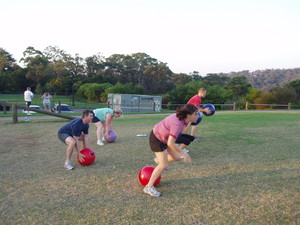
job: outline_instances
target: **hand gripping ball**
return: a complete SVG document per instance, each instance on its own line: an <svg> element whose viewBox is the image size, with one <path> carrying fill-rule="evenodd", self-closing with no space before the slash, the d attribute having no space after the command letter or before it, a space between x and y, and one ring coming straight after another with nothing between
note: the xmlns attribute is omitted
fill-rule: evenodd
<svg viewBox="0 0 300 225"><path fill-rule="evenodd" d="M196 122L191 123L191 125L198 125L202 120L202 116L201 112L198 111L198 118Z"/></svg>
<svg viewBox="0 0 300 225"><path fill-rule="evenodd" d="M206 104L202 107L204 108L202 109L209 108L210 112L210 114L208 114L205 112L202 113L207 116L211 116L215 114L215 109L214 105L210 104Z"/></svg>
<svg viewBox="0 0 300 225"><path fill-rule="evenodd" d="M155 168L156 167L150 166L146 166L144 167L139 171L138 176L139 181L142 186L146 186L148 183L151 177L152 173ZM156 186L160 183L161 177L160 175L154 183L154 186Z"/></svg>
<svg viewBox="0 0 300 225"><path fill-rule="evenodd" d="M104 137L105 139L108 143L112 143L116 141L117 137L117 133L113 130L110 130L108 134L110 137L110 138L109 140L106 136Z"/></svg>
<svg viewBox="0 0 300 225"><path fill-rule="evenodd" d="M86 149L83 149L79 152L83 155L84 155L83 159L85 160L82 162L79 161L79 157L77 155L77 160L80 164L85 166L87 165L91 165L94 161L96 157L94 151L92 149L84 148Z"/></svg>

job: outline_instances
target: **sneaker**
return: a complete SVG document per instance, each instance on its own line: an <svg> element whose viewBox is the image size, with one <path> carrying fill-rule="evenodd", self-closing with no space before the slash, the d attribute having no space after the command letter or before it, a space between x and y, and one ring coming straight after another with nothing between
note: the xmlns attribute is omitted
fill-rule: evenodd
<svg viewBox="0 0 300 225"><path fill-rule="evenodd" d="M97 143L97 145L103 146L105 144L100 140L98 140Z"/></svg>
<svg viewBox="0 0 300 225"><path fill-rule="evenodd" d="M104 135L102 138L102 141L106 141Z"/></svg>
<svg viewBox="0 0 300 225"><path fill-rule="evenodd" d="M189 150L185 148L183 149L182 149L185 153L189 153Z"/></svg>
<svg viewBox="0 0 300 225"><path fill-rule="evenodd" d="M198 136L194 136L195 138L193 142L200 142L200 137Z"/></svg>
<svg viewBox="0 0 300 225"><path fill-rule="evenodd" d="M150 195L154 197L159 197L163 194L159 192L155 189L155 188L154 186L150 187L149 187L146 185L143 190L144 192L145 193Z"/></svg>
<svg viewBox="0 0 300 225"><path fill-rule="evenodd" d="M71 162L65 162L64 167L68 170L74 170L74 167L69 163Z"/></svg>

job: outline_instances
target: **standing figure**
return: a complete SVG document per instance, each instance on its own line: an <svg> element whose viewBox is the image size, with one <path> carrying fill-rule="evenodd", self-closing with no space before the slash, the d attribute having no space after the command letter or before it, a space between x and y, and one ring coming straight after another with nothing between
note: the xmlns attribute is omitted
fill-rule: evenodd
<svg viewBox="0 0 300 225"><path fill-rule="evenodd" d="M191 163L192 161L188 153L184 150L185 146L189 145L194 139L194 137L186 134L182 134L183 129L184 130L188 123L196 122L198 118L197 111L198 113L198 108L191 104L187 104L176 109L176 113L172 114L161 121L154 126L149 138L150 146L151 150L155 153L155 160L158 164L153 171L150 179L148 183L144 188L144 192L152 196L158 197L162 194L155 189L154 184L157 179L163 172L168 166L168 163L172 161L179 161L183 159L185 163ZM182 144L179 146L176 144Z"/></svg>
<svg viewBox="0 0 300 225"><path fill-rule="evenodd" d="M200 108L200 105L202 101L202 97L203 99L206 95L206 89L202 88L201 87L198 91L198 94L194 95L192 98L191 97L187 103L188 104L192 104L196 106L198 108L199 112L205 112L209 114L210 114L210 110L208 108L204 109ZM197 125L192 125L191 128L191 135L195 137ZM192 124L188 124L190 125L186 128L188 129L188 127Z"/></svg>
<svg viewBox="0 0 300 225"><path fill-rule="evenodd" d="M79 141L82 141L82 145L81 149L88 148L90 148L89 141L88 133L89 125L93 118L93 112L90 110L85 110L82 112L82 116L81 118L77 118L71 121L59 129L58 133L58 137L64 144L68 145L66 152L66 160L64 164L64 167L68 170L72 170L75 168L70 164L72 154L74 149L75 148L77 152L79 161L81 162L84 161L84 157L80 152L79 145Z"/></svg>
<svg viewBox="0 0 300 225"><path fill-rule="evenodd" d="M107 140L110 140L109 131L112 130L112 119L120 117L122 114L122 110L120 109L114 109L114 110L110 108L100 108L93 110L94 116L94 117L92 121L95 125L97 128L96 132L97 138L97 145L103 146L104 145L103 141L106 139L104 138L105 136Z"/></svg>
<svg viewBox="0 0 300 225"><path fill-rule="evenodd" d="M29 107L30 107L32 100L34 96L35 95L31 92L31 88L29 87L27 87L26 91L24 93L24 99L26 103L26 106ZM29 110L27 110L27 115L31 115Z"/></svg>
<svg viewBox="0 0 300 225"><path fill-rule="evenodd" d="M41 97L43 100L44 110L52 111L51 110L51 104L50 99L53 97L48 93L50 92L45 92Z"/></svg>

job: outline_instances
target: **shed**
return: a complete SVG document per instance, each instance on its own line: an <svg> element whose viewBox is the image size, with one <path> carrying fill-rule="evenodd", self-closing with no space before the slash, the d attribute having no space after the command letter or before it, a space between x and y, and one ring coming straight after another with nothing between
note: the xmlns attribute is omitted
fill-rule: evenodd
<svg viewBox="0 0 300 225"><path fill-rule="evenodd" d="M160 112L161 110L162 98L161 96L139 95L135 94L117 94L111 93L109 94L108 95L108 106L111 108L120 108L124 112Z"/></svg>

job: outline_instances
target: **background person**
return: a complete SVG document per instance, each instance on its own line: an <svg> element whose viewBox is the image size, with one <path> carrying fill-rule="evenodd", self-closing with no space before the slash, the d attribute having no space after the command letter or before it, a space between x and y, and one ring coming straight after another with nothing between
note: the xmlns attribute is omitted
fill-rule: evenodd
<svg viewBox="0 0 300 225"><path fill-rule="evenodd" d="M122 110L120 109L114 109L114 110L110 108L101 108L93 110L94 116L93 120L92 121L95 125L97 128L96 132L97 138L97 145L103 146L104 145L103 140L105 140L104 137L105 137L109 140L110 140L109 131L112 130L112 120L114 117L117 118L121 116L122 114Z"/></svg>
<svg viewBox="0 0 300 225"><path fill-rule="evenodd" d="M64 164L64 167L68 170L73 170L74 168L71 164L70 162L71 158L74 148L75 148L79 157L79 161L84 161L83 155L80 152L79 145L79 141L82 141L82 149L86 148L90 148L89 141L88 133L89 127L89 122L91 122L93 118L93 112L90 110L84 110L82 113L82 118L78 118L71 121L59 129L58 133L58 137L61 141L67 145L68 145L66 152L66 160Z"/></svg>
<svg viewBox="0 0 300 225"><path fill-rule="evenodd" d="M202 98L205 98L206 94L206 89L202 88L201 87L198 91L198 94L194 95L192 98L191 97L187 103L188 104L192 104L196 106L198 108L199 112L207 112L205 113L210 114L210 111L207 107L206 109L200 108L200 105L202 101ZM195 137L197 125L193 125L189 124L187 128L188 129L190 125L191 127L191 131L190 135L194 136Z"/></svg>
<svg viewBox="0 0 300 225"><path fill-rule="evenodd" d="M29 107L30 107L32 100L34 96L35 95L31 92L31 88L29 87L27 87L25 92L24 93L24 99L26 103L26 106ZM27 110L27 115L31 115L29 110Z"/></svg>
<svg viewBox="0 0 300 225"><path fill-rule="evenodd" d="M43 100L44 110L49 110L47 111L51 112L51 104L50 99L53 97L48 93L50 92L45 92L41 97Z"/></svg>
<svg viewBox="0 0 300 225"><path fill-rule="evenodd" d="M183 146L184 147L194 140L193 136L187 134L183 136L181 134L187 124L191 122L196 122L198 118L197 111L198 113L198 108L191 104L187 104L176 109L176 113L172 114L161 121L154 126L149 138L150 146L151 150L155 153L157 165L153 171L150 179L148 183L143 190L145 193L155 197L161 196L161 193L157 191L154 187L154 183L167 167L169 162L174 161L179 161L183 159L187 164L193 162L187 152L183 150ZM176 144L185 143L180 146Z"/></svg>

